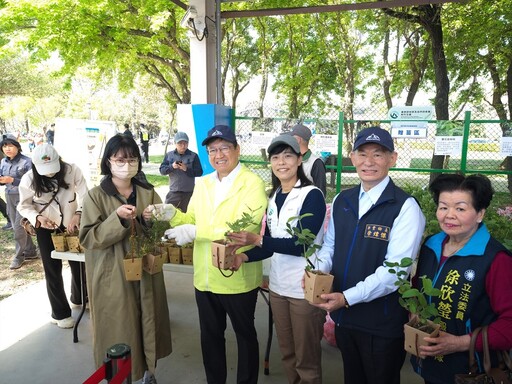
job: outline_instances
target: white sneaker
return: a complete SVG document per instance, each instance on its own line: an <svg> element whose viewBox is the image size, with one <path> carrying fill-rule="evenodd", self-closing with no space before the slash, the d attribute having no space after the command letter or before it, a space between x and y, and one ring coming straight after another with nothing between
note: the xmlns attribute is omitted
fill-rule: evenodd
<svg viewBox="0 0 512 384"><path fill-rule="evenodd" d="M147 371L145 371L141 384L157 384L156 378L155 377L151 372Z"/></svg>
<svg viewBox="0 0 512 384"><path fill-rule="evenodd" d="M57 327L67 329L65 328L70 328L74 327L75 321L72 317L70 317L63 319L59 320L52 318L51 318L50 322L53 324L57 324Z"/></svg>

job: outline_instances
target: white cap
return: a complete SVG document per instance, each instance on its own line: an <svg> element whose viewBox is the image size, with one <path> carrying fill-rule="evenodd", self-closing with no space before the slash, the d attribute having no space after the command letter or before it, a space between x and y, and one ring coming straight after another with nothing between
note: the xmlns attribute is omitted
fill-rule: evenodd
<svg viewBox="0 0 512 384"><path fill-rule="evenodd" d="M57 152L51 144L45 143L36 147L32 156L32 163L34 164L37 171L40 175L45 175L57 173L60 171L60 167L59 156Z"/></svg>

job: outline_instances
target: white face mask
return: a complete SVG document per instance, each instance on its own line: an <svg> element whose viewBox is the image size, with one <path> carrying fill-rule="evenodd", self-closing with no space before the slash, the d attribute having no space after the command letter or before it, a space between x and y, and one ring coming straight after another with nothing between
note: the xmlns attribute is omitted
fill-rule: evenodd
<svg viewBox="0 0 512 384"><path fill-rule="evenodd" d="M131 165L129 163L125 163L123 166L119 166L114 163L111 163L111 170L112 176L122 180L125 180L133 178L137 173L138 171L138 163Z"/></svg>

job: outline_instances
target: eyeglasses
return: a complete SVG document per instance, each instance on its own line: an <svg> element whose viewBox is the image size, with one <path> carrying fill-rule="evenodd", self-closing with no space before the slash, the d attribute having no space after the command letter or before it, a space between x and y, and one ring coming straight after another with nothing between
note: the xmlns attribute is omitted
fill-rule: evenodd
<svg viewBox="0 0 512 384"><path fill-rule="evenodd" d="M108 160L112 163L113 163L118 166L121 167L128 163L130 167L131 166L138 165L139 161L139 159L137 158L113 158Z"/></svg>
<svg viewBox="0 0 512 384"><path fill-rule="evenodd" d="M223 147L215 148L208 148L207 151L208 155L213 157L214 156L220 151L222 154L227 155L233 147L229 146L221 146Z"/></svg>

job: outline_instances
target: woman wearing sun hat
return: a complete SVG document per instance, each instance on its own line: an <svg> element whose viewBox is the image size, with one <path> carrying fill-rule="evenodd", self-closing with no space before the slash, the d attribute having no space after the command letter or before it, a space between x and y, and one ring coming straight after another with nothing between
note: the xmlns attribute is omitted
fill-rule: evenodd
<svg viewBox="0 0 512 384"><path fill-rule="evenodd" d="M86 181L80 169L75 165L64 162L52 145L46 143L38 146L34 149L32 160L32 170L23 175L19 185L20 199L18 210L21 215L29 220L35 228L45 274L48 296L52 310L51 322L56 324L61 328L70 328L74 326L74 320L71 316L71 309L66 296L62 275L62 260L51 258L51 252L55 249L50 235L58 228L63 231L73 232L79 228L83 199L88 191ZM80 267L78 262L69 261L72 276L71 291L71 303L81 305Z"/></svg>

